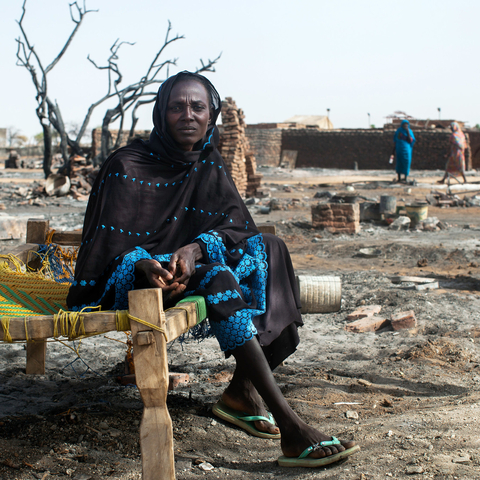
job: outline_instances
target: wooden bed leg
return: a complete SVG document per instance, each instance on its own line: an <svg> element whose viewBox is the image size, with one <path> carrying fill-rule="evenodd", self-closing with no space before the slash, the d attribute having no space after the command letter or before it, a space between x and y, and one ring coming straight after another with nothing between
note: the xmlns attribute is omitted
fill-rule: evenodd
<svg viewBox="0 0 480 480"><path fill-rule="evenodd" d="M26 374L34 374L41 375L45 374L46 350L47 346L47 342L43 340L39 340L34 343L26 343L26 354L27 358L26 367Z"/></svg>
<svg viewBox="0 0 480 480"><path fill-rule="evenodd" d="M175 480L175 475L172 422L166 405L167 393L169 381L166 342L163 334L131 319L131 327L134 349L134 360L137 386L144 404L144 408L140 431L140 444L141 448L143 480ZM165 316L163 312L162 289L145 289L129 291L129 313L134 316L165 329Z"/></svg>

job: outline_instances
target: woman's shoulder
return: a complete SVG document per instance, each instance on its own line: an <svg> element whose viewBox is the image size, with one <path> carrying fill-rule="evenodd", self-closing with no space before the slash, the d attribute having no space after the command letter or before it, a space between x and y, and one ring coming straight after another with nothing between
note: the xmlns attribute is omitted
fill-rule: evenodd
<svg viewBox="0 0 480 480"><path fill-rule="evenodd" d="M104 168L108 168L112 167L119 168L123 165L124 166L140 160L146 157L150 154L150 150L146 146L144 142L140 140L135 140L130 144L120 148L111 153L112 154L108 157L103 166Z"/></svg>

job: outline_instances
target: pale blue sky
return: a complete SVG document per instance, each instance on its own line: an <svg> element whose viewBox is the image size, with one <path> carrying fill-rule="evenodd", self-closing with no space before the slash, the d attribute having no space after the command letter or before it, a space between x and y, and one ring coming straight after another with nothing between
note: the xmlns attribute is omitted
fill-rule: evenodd
<svg viewBox="0 0 480 480"><path fill-rule="evenodd" d="M60 103L65 122L81 122L89 105L102 96L106 88L104 76L85 59L89 53L100 65L106 61L110 47L117 38L136 43L134 47L122 46L119 63L126 82L137 79L144 71L163 41L169 19L172 23L174 33L184 34L186 38L171 46L163 58L179 57L177 71L200 66L199 58L212 58L223 52L215 73L208 74L222 97L231 96L245 112L247 123L280 122L294 115L324 115L328 107L333 125L339 128L368 127L368 112L374 125L380 126L393 111L402 110L418 118L438 118L437 106L442 108L442 118L453 118L475 124L480 123L480 65L478 60L480 4L479 0L402 0L245 0L234 2L226 0L195 1L133 0L86 0L87 8L100 10L87 16L67 55L50 74L49 94ZM20 17L23 0L0 0L0 127L14 126L30 136L41 131L35 112L35 92L27 71L15 65L16 41L20 31L15 21ZM25 26L44 63L49 63L61 48L72 27L67 0L28 0ZM151 106L146 106L141 116L140 128L151 128ZM90 126L99 126L105 110L100 108Z"/></svg>

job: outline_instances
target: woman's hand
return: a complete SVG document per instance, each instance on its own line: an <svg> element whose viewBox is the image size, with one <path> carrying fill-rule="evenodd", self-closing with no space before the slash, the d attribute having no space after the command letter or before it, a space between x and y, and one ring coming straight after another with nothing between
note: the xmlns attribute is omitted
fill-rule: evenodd
<svg viewBox="0 0 480 480"><path fill-rule="evenodd" d="M159 262L153 259L146 259L136 262L136 268L140 271L144 273L149 283L152 287L161 288L165 298L169 298L174 297L182 293L186 290L190 277L194 274L196 261L202 259L202 253L198 243L192 243L177 250L172 256L167 269L164 269Z"/></svg>
<svg viewBox="0 0 480 480"><path fill-rule="evenodd" d="M135 267L145 275L149 283L152 287L161 288L164 294L169 295L179 287L179 283L174 281L174 276L168 270L164 269L158 261L153 259L144 259L136 262Z"/></svg>
<svg viewBox="0 0 480 480"><path fill-rule="evenodd" d="M173 296L184 291L188 284L190 278L195 272L195 263L202 258L202 253L198 243L193 243L180 248L172 255L171 260L167 268L171 275L172 275L173 281L179 284L178 289L171 295Z"/></svg>

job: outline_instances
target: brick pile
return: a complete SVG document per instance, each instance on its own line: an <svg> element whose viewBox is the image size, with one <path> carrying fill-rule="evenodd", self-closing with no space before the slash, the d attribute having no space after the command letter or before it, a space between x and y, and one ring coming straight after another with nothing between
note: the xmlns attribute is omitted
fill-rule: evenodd
<svg viewBox="0 0 480 480"><path fill-rule="evenodd" d="M69 174L71 185L71 192L74 198L80 200L87 200L97 175L101 167L95 167L90 163L88 163L85 157L79 155L75 155L70 158L70 165Z"/></svg>
<svg viewBox="0 0 480 480"><path fill-rule="evenodd" d="M313 227L329 231L331 233L347 233L351 234L360 232L360 210L358 204L336 203L323 203L312 206L312 223Z"/></svg>
<svg viewBox="0 0 480 480"><path fill-rule="evenodd" d="M245 132L246 125L244 120L245 116L242 109L238 108L235 102L231 97L227 97L222 103L222 125L220 131L220 135L219 150L227 165L238 190L242 196L250 197L254 196L261 185L261 180L262 176L256 173L256 164L255 157L251 149L247 138Z"/></svg>

